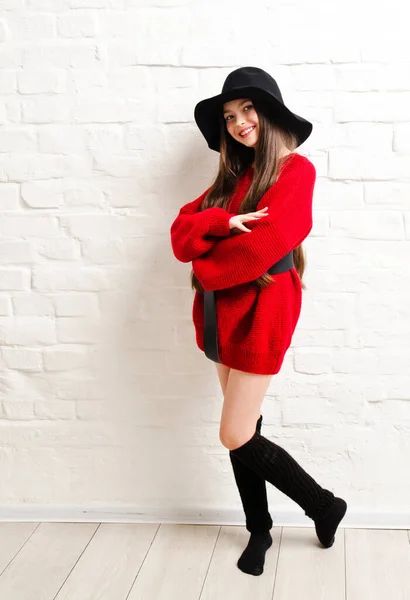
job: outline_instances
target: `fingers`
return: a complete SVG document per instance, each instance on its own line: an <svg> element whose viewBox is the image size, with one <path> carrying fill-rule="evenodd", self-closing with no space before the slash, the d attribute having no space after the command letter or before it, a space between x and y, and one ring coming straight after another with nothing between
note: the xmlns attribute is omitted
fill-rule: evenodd
<svg viewBox="0 0 410 600"><path fill-rule="evenodd" d="M264 216L268 216L268 214L266 213L262 214L256 213L248 213L246 216L246 220L252 220L259 219ZM256 215L258 216L253 216Z"/></svg>
<svg viewBox="0 0 410 600"><path fill-rule="evenodd" d="M255 212L250 213L248 214L255 215L265 216L269 213L265 212L266 211L268 210L268 207L265 207L265 208Z"/></svg>
<svg viewBox="0 0 410 600"><path fill-rule="evenodd" d="M231 229L236 227L238 229L245 232L251 232L252 230L247 228L243 223L254 220L258 220L264 216L268 216L268 207L264 208L255 212L238 215L230 219L230 227ZM235 221L240 221L236 226Z"/></svg>

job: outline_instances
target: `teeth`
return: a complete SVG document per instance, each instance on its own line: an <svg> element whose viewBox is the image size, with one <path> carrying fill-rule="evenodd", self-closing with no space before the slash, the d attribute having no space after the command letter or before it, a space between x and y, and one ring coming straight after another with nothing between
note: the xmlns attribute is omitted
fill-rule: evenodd
<svg viewBox="0 0 410 600"><path fill-rule="evenodd" d="M255 128L253 127L251 127L249 128L240 134L242 136L246 135L248 133Z"/></svg>

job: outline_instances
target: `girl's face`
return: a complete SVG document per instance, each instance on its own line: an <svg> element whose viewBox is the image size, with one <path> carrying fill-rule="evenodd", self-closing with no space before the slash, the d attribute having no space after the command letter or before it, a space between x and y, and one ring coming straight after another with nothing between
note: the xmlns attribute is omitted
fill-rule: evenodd
<svg viewBox="0 0 410 600"><path fill-rule="evenodd" d="M255 147L258 138L259 130L258 116L252 101L247 98L240 98L224 103L223 108L224 114L223 114L228 133L237 141L249 147Z"/></svg>

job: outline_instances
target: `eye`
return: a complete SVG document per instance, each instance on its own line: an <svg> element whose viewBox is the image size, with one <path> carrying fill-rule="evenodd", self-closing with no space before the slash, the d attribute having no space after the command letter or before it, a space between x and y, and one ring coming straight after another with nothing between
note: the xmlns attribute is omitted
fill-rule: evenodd
<svg viewBox="0 0 410 600"><path fill-rule="evenodd" d="M254 108L252 104L249 104L245 106L244 109L244 110L248 108ZM229 114L228 117L225 118L225 121L228 121L230 116Z"/></svg>

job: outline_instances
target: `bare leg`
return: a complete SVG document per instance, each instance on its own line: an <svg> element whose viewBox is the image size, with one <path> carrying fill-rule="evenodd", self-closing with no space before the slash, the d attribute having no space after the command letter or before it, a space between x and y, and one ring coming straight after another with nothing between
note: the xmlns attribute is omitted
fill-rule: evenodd
<svg viewBox="0 0 410 600"><path fill-rule="evenodd" d="M306 515L314 520L317 535L323 546L330 547L334 542L334 537L338 524L346 512L347 504L343 499L335 497L332 492L321 487L296 461L288 452L253 429L253 419L259 412L263 397L271 376L257 375L231 370L225 395L220 434L221 441L242 462L293 500L303 508Z"/></svg>
<svg viewBox="0 0 410 600"><path fill-rule="evenodd" d="M251 534L252 532L259 533L269 531L273 525L272 519L268 509L268 504L265 479L257 474L245 465L231 452L229 452L232 467L236 483L240 496L246 520L246 528ZM225 396L227 386L231 370L227 367L220 364L216 364L222 390ZM256 430L260 432L262 423L262 415L260 415L253 428L253 432Z"/></svg>
<svg viewBox="0 0 410 600"><path fill-rule="evenodd" d="M238 568L247 574L258 575L263 574L266 550L272 545L272 537L270 531L273 525L268 505L265 479L249 468L230 451L229 454L235 478L246 519L246 528L251 534L247 546L237 562ZM227 396L227 388L234 370L231 370L227 377L223 369L219 368L220 377L224 382L224 398ZM254 425L253 431L261 432L262 414ZM223 428L226 422L222 417L220 435L223 436ZM225 416L230 413L226 409L226 401L224 400ZM264 386L269 382L265 381Z"/></svg>

